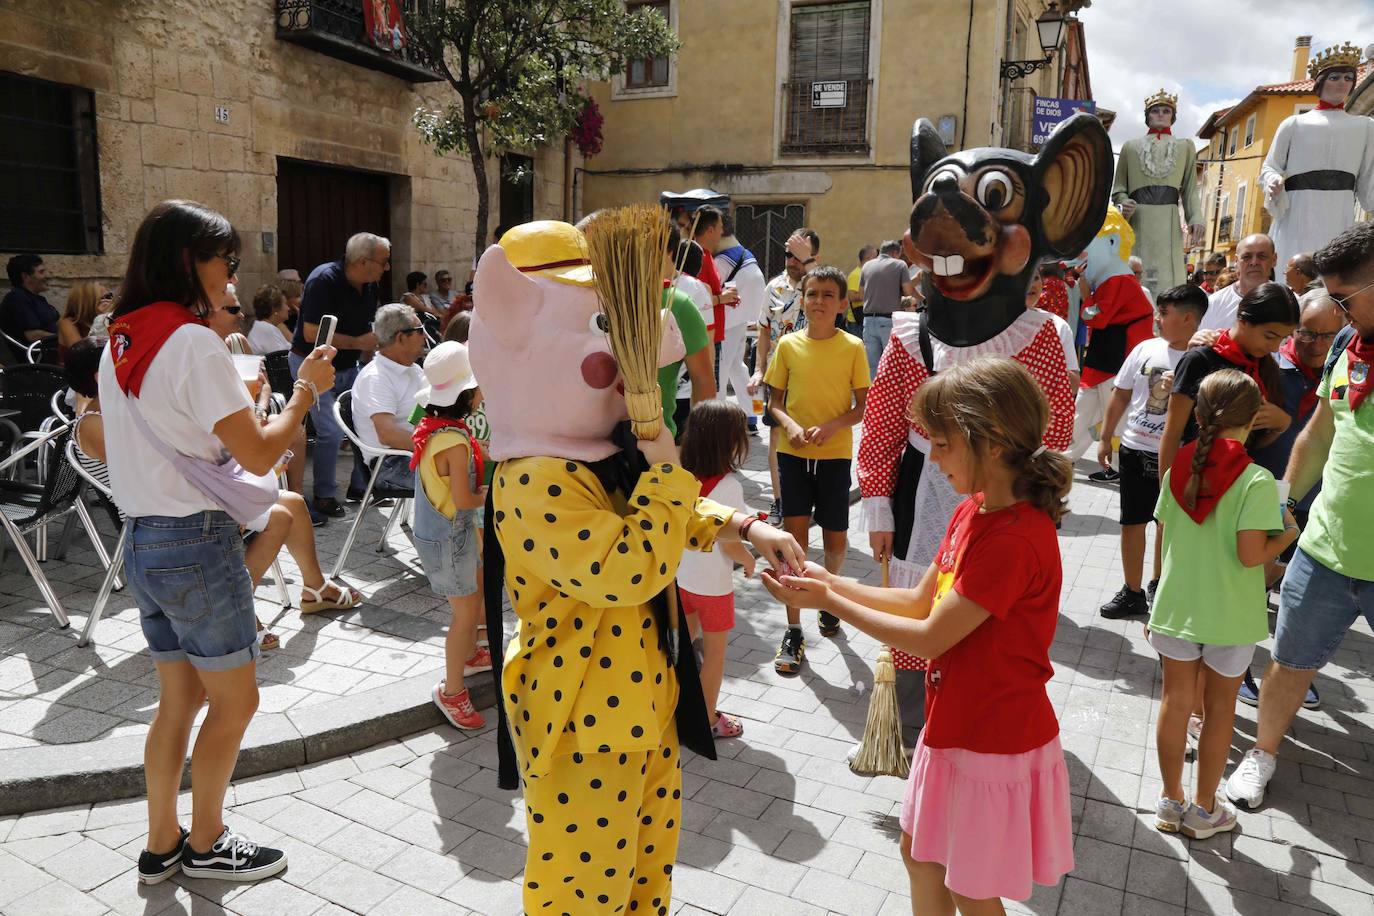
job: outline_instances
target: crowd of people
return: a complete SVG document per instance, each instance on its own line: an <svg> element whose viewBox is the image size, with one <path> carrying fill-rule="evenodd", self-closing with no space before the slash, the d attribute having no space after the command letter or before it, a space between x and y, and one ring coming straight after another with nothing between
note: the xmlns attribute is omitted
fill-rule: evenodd
<svg viewBox="0 0 1374 916"><path fill-rule="evenodd" d="M669 443L652 447L695 477L701 495L739 521L739 534L681 558L676 587L694 642L711 734L740 738L746 722L718 706L734 613L735 567L762 580L781 605L775 672L793 678L806 664L801 609L815 609L822 637L850 624L915 659L941 660L943 713L919 714L906 733L928 769L903 802L903 848L915 899L937 881L967 902L1027 890L1032 880L1050 884L1073 865L1066 806L1044 808L1046 821L974 862L975 827L935 840L916 823L989 824L998 810L951 811L957 780L941 761L962 747L998 757L989 777L1029 780L1053 796L1066 785L1045 685L1062 581L1055 529L1066 509L1074 448L1046 450L1047 429L1095 429L1096 481L1119 489L1122 586L1100 616L1143 620L1164 672L1159 717L1159 829L1203 838L1236 826L1236 805L1260 807L1293 716L1321 703L1312 681L1358 616L1374 617L1369 552L1359 548L1359 513L1370 503L1374 428L1364 409L1374 345L1374 224L1358 224L1316 252L1291 257L1279 281L1273 241L1255 234L1237 244L1234 278L1224 256L1208 257L1185 285L1149 292L1135 263L1123 277L1149 305L1147 319L1113 366L1095 358L1079 383L1081 348L1066 317L1077 302L1075 264L1047 262L1033 276L1025 308L1049 314L1071 383L1102 394L1077 400L1077 425L1034 375L1007 359L981 359L939 372L904 410L929 439L929 457L963 499L925 575L907 587L878 589L844 578L853 460L869 389L895 341L893 313L921 309L929 281L898 240L864 247L849 274L820 260L821 236L803 227L786 240L784 270L768 279L723 212L709 206L674 216L663 259L664 301L684 347L658 374ZM256 708L255 659L280 643L254 616L252 590L284 547L302 571L301 613L347 610L366 600L358 590L323 573L313 528L346 514L335 485L343 435L332 407L347 392L358 441L345 501L360 503L376 468L373 499L414 498L414 545L433 592L451 603L444 672L431 697L448 722L461 730L484 726L467 680L494 667L483 619L483 546L495 466L483 394L470 359L472 288L455 295L449 272L408 274L400 301L386 304L378 282L390 268L390 241L365 232L350 237L341 258L300 274L286 269L245 303L236 290L239 236L219 213L176 200L153 208L136 234L127 272L116 292L90 281L73 286L61 315L44 298L49 279L39 256L12 257L0 324L15 353L50 336L74 392L78 459L103 477L132 526L128 573L162 690L146 753L150 830L139 876L151 884L175 872L253 881L284 869L286 856L228 830L221 809L241 738ZM767 438L771 507L758 514L746 504L740 472L756 434ZM962 685L961 666L1006 667L1020 699L1004 706ZM191 829L176 820L176 794L194 715L207 700L211 709L194 745ZM1260 707L1258 740L1225 780L1237 699ZM232 358L288 353L292 388L274 393L264 371L249 381ZM1250 672L1256 645L1268 637L1268 593L1280 592L1273 658L1258 683ZM757 518L781 530L762 543L782 546L757 558L744 544ZM821 563L803 562L812 523L821 529ZM874 532L874 559L892 557L891 533ZM1194 747L1199 769L1190 794L1182 764ZM325 315L336 321L331 345L314 346ZM567 233L597 233L595 213ZM168 482L157 491L136 485L151 473ZM1031 859L1004 858L1018 842Z"/></svg>

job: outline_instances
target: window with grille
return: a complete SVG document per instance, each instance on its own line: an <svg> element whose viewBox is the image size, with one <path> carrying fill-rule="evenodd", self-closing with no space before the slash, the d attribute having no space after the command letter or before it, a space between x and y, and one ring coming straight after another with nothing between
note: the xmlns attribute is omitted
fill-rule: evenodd
<svg viewBox="0 0 1374 916"><path fill-rule="evenodd" d="M785 154L865 153L869 152L867 114L871 82L869 75L870 2L827 3L792 7L789 46L789 77L783 88L784 124L781 152Z"/></svg>
<svg viewBox="0 0 1374 916"><path fill-rule="evenodd" d="M735 233L741 244L753 253L766 278L771 278L783 271L786 254L785 243L790 236L805 225L805 205L796 203L778 204L736 204L735 209Z"/></svg>
<svg viewBox="0 0 1374 916"><path fill-rule="evenodd" d="M68 254L100 253L102 247L94 95L88 90L0 71L0 135L5 138L0 151L0 250Z"/></svg>
<svg viewBox="0 0 1374 916"><path fill-rule="evenodd" d="M669 58L665 56L627 60L624 81L624 89L643 89L669 86ZM671 21L669 0L648 0L648 2L630 2L626 4L627 12L635 12L641 9L653 9L667 21Z"/></svg>

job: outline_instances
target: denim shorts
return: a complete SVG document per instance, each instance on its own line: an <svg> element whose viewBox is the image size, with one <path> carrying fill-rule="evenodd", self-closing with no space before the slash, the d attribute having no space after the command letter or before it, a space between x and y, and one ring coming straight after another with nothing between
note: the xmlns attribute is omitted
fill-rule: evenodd
<svg viewBox="0 0 1374 916"><path fill-rule="evenodd" d="M131 531L124 551L125 571L140 613L142 629L154 662L188 661L201 670L229 671L253 661L261 654L257 643L253 591L244 562L243 545L238 526L225 512L213 511L182 517L150 516L130 519Z"/></svg>
<svg viewBox="0 0 1374 916"><path fill-rule="evenodd" d="M461 514L466 519L455 522L444 532L414 530L413 539L416 552L433 592L441 597L465 597L477 592L477 575L479 550L477 529L474 520L475 512ZM437 538L426 537L438 533ZM417 515L422 507L417 506Z"/></svg>
<svg viewBox="0 0 1374 916"><path fill-rule="evenodd" d="M1314 670L1322 667L1335 655L1346 633L1358 617L1363 615L1370 626L1374 628L1374 583L1349 577L1333 571L1298 548L1287 568L1281 587L1273 659L1285 668L1301 670Z"/></svg>

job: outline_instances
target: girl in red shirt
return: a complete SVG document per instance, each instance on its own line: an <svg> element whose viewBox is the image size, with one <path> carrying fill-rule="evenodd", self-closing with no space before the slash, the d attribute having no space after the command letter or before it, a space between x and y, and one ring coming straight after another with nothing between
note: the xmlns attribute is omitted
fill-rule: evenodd
<svg viewBox="0 0 1374 916"><path fill-rule="evenodd" d="M884 589L858 584L809 562L802 577L763 575L770 592L785 603L826 610L882 642L913 655L931 659L926 682L926 724L916 748L901 817L901 850L910 878L913 913L1002 913L1000 898L1028 899L1034 883L1053 885L1073 867L1069 782L1055 713L1044 686L1054 672L1048 655L1057 620L1062 570L1055 527L1072 480L1070 461L1041 445L1050 418L1047 401L1029 372L1013 360L986 358L941 371L916 393L912 418L931 434L931 458L957 491L970 497L956 510L934 562L915 589Z"/></svg>

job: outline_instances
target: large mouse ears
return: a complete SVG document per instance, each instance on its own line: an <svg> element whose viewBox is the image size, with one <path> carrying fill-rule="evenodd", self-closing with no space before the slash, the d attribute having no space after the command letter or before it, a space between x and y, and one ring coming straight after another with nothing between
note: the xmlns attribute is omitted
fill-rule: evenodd
<svg viewBox="0 0 1374 916"><path fill-rule="evenodd" d="M922 118L914 122L910 142L910 169L913 202L921 195L926 175L932 165L947 155L947 150L936 129L929 119Z"/></svg>
<svg viewBox="0 0 1374 916"><path fill-rule="evenodd" d="M1048 139L1034 160L1033 170L1042 188L1044 205L1039 217L1041 233L1050 254L1063 258L1076 256L1084 250L1101 228L1109 201L1113 167L1112 148L1106 131L1096 116L1079 112L1062 123Z"/></svg>

